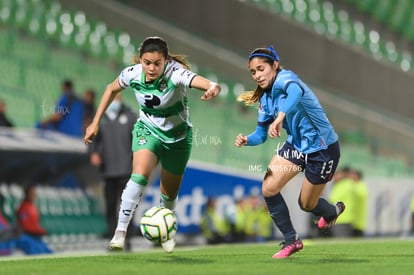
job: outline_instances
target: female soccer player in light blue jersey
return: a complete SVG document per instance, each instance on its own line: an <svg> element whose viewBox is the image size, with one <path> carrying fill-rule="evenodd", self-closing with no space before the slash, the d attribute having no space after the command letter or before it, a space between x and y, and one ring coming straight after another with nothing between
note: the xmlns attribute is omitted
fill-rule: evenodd
<svg viewBox="0 0 414 275"><path fill-rule="evenodd" d="M262 192L274 223L284 235L285 240L281 249L272 258L286 258L303 248L303 243L299 238L292 224L287 206L280 192L289 181L301 171L305 171L305 177L299 196L299 204L301 209L319 216L318 227L324 229L333 225L340 214L344 211L345 207L343 203L339 202L332 206L326 199L320 197L327 182L331 180L338 164L340 153L338 138L317 98L307 85L301 81L294 72L280 68L278 53L272 47L255 49L249 56L249 69L252 77L258 85L255 91L245 93L239 96L238 100L249 106L259 101L258 123L255 131L249 135L238 134L234 143L237 147L258 145L266 141L268 134L271 138L280 137L282 127L287 131L287 140L270 161L262 186Z"/></svg>
<svg viewBox="0 0 414 275"><path fill-rule="evenodd" d="M101 99L93 121L87 129L84 138L84 143L91 143L94 136L98 133L99 123L106 109L118 93L130 86L135 93L140 109L139 118L132 132L133 138L132 144L133 158L132 174L122 194L117 228L108 248L112 250L123 250L126 231L134 212L138 205L151 174L160 161L161 167L160 189L161 195L161 205L170 209L174 209L177 196L190 154L192 145L192 127L189 117L189 111L187 105L187 87L196 88L204 91L201 100L209 100L218 95L220 91L219 85L190 71L186 59L181 55L173 55L169 54L167 43L160 37L148 37L142 43L139 50L138 64L125 68L121 73L112 83L108 85ZM171 252L175 245L175 240L171 239L161 244L166 252Z"/></svg>

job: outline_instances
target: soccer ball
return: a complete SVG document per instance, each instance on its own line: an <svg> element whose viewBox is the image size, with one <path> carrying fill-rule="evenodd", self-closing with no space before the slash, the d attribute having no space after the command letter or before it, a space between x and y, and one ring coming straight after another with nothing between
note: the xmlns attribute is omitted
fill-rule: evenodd
<svg viewBox="0 0 414 275"><path fill-rule="evenodd" d="M177 229L177 223L175 214L170 209L158 206L155 206L145 211L140 221L140 229L143 236L150 241L159 243L164 242L171 239L175 236Z"/></svg>

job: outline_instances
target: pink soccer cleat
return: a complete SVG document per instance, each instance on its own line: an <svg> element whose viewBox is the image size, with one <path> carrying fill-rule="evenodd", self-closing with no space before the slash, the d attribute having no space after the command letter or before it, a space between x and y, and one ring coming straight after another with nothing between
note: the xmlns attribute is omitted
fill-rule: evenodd
<svg viewBox="0 0 414 275"><path fill-rule="evenodd" d="M289 244L285 244L284 242L281 243L282 247L281 250L273 255L272 258L278 259L287 258L291 255L303 249L303 244L301 240L299 239L298 239L293 243Z"/></svg>
<svg viewBox="0 0 414 275"><path fill-rule="evenodd" d="M337 212L337 216L332 220L330 221L326 221L324 217L321 217L318 222L317 224L318 228L323 230L324 229L331 227L334 225L335 225L337 218L343 213L345 209L345 204L342 202L340 201L336 203Z"/></svg>

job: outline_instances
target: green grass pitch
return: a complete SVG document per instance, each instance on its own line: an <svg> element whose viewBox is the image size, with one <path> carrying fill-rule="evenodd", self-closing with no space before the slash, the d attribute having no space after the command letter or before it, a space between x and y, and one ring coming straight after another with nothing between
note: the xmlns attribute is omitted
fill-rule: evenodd
<svg viewBox="0 0 414 275"><path fill-rule="evenodd" d="M4 275L9 274L17 275L22 274L60 274L81 275L122 274L173 274L177 275L188 274L327 274L376 274L414 274L414 239L368 239L354 240L324 239L322 240L304 240L305 246L303 250L287 259L272 259L271 257L278 249L277 243L224 245L210 246L178 247L172 254L167 254L159 248L154 248L143 252L121 253L102 252L40 256L5 257L0 259L0 274Z"/></svg>

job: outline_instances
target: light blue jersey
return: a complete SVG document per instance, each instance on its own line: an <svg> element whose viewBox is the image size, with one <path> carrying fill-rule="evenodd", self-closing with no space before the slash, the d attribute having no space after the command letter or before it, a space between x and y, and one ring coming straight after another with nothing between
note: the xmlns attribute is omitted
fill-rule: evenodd
<svg viewBox="0 0 414 275"><path fill-rule="evenodd" d="M283 122L283 127L286 131L288 136L287 141L293 145L295 149L306 154L312 153L326 148L338 140L337 136L317 98L308 86L300 80L298 76L291 71L287 70L280 70L277 75L271 90L265 92L259 101L258 124L255 132L248 136L248 145L256 145L264 142L267 137L267 130L269 126L274 120L280 111L286 112L286 116Z"/></svg>

